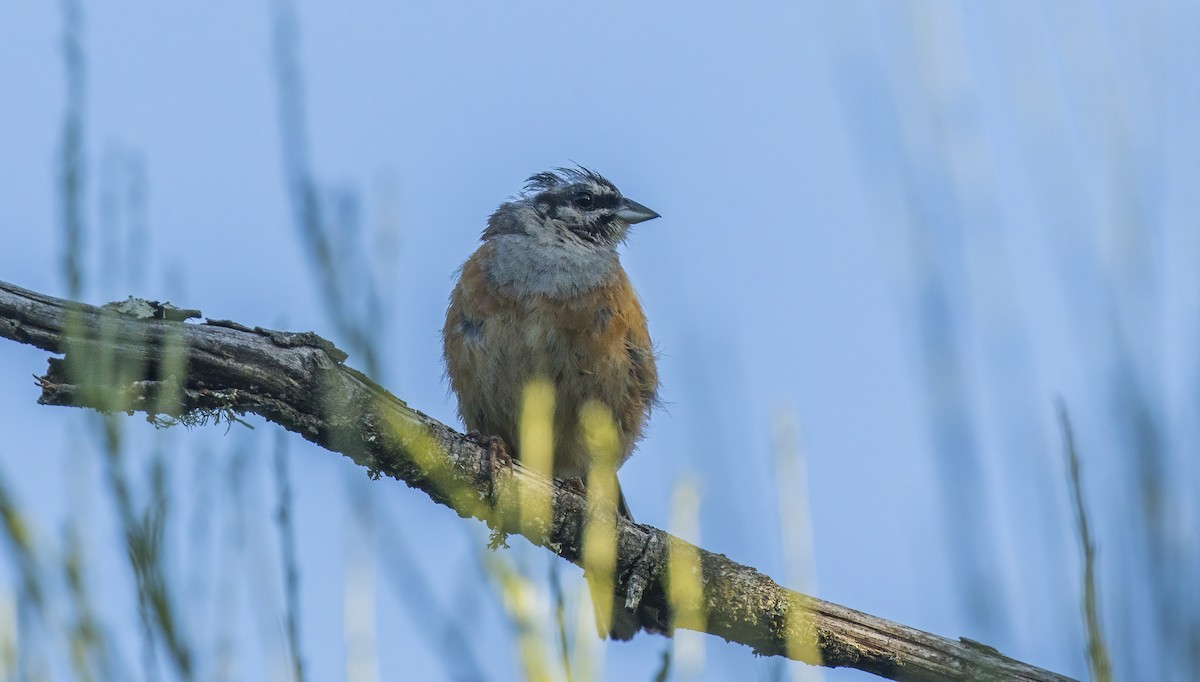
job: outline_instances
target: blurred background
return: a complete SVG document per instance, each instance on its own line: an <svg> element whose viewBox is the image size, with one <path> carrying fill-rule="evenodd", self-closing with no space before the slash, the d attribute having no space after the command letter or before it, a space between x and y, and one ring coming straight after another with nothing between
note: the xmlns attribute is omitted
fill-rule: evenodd
<svg viewBox="0 0 1200 682"><path fill-rule="evenodd" d="M0 7L0 280L96 304L141 295L253 326L316 331L350 353L350 363L432 417L458 425L441 364L439 332L455 270L474 248L487 215L536 171L581 162L664 216L636 227L621 254L650 319L667 402L620 478L638 521L669 529L818 597L951 638L969 637L1036 666L1088 678L1082 548L1057 403L1069 411L1095 553L1096 604L1116 679L1200 680L1200 151L1200 5L1194 2L794 2L728 3L232 2L156 4L67 0ZM369 481L362 468L263 422L155 429L142 415L111 417L35 404L47 353L0 342L0 670L6 679L196 680L745 679L867 680L868 674L755 658L747 648L702 635L595 642L579 570L514 537L511 550L487 551L487 530L393 480Z"/></svg>

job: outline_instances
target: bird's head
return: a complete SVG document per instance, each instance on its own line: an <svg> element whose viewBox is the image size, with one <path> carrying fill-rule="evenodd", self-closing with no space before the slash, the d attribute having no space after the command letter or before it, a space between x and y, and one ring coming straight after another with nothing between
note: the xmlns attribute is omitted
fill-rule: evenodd
<svg viewBox="0 0 1200 682"><path fill-rule="evenodd" d="M624 240L630 225L659 217L658 213L623 196L613 183L593 171L581 168L561 168L537 174L529 178L521 195L514 201L503 204L491 218L484 239L500 234L522 233L530 236L564 238L611 249Z"/></svg>

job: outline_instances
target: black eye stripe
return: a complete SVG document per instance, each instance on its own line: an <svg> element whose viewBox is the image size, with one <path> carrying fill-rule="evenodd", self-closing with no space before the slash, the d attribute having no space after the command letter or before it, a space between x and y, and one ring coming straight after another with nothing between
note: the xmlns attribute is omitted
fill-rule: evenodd
<svg viewBox="0 0 1200 682"><path fill-rule="evenodd" d="M550 215L558 215L558 208L570 206L586 211L601 209L609 210L619 208L623 201L619 193L602 188L597 189L589 188L577 188L570 190L561 190L545 192L537 197L537 203L546 206ZM591 197L591 205L581 205L576 199L585 194Z"/></svg>

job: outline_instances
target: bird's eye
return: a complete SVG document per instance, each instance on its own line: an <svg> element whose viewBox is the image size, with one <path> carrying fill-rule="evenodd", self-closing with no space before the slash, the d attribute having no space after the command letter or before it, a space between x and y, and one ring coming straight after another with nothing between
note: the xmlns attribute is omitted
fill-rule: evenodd
<svg viewBox="0 0 1200 682"><path fill-rule="evenodd" d="M572 198L572 203L577 207L584 209L591 209L594 205L594 197L590 192L582 191L574 194Z"/></svg>

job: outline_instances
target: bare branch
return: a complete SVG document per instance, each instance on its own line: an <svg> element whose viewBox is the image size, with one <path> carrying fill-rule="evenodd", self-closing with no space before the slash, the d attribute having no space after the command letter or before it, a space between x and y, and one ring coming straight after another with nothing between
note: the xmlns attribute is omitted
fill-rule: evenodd
<svg viewBox="0 0 1200 682"><path fill-rule="evenodd" d="M212 319L201 325L158 319L137 319L88 305L64 301L0 282L0 336L67 356L50 360L50 369L41 379L40 403L162 415L183 420L254 413L367 468L373 479L383 474L401 480L466 517L477 517L499 532L521 534L572 563L581 564L587 505L585 498L519 466L496 473L494 494L488 495L486 452L462 435L405 404L359 372L343 364L347 356L316 334L277 332ZM616 593L648 632L672 633L665 581L668 547L683 548L698 554L706 632L750 647L756 654L788 657L830 667L852 667L895 680L1001 680L1062 681L1070 679L1003 656L990 647L967 640L946 639L786 589L754 569L690 545L658 529L621 519L617 528ZM540 526L526 519L517 525L521 495L553 496L553 517ZM95 389L105 378L89 372L88 358L101 355L129 369L119 375L140 377ZM181 377L160 370L180 351L184 359Z"/></svg>

